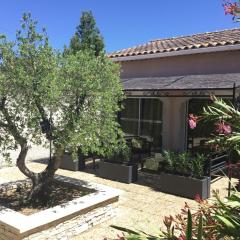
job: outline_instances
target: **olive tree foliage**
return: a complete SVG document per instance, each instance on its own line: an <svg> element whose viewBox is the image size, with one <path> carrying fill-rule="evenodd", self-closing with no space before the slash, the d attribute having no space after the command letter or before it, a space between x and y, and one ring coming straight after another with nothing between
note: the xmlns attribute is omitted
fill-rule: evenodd
<svg viewBox="0 0 240 240"><path fill-rule="evenodd" d="M36 32L36 22L32 21L28 15L24 15L22 21L21 30L17 31L15 42L10 42L2 36L0 48L1 52L0 79L0 92L1 102L0 106L1 126L1 131L6 132L1 135L1 144L2 150L19 144L22 148L27 141L34 143L42 143L40 124L41 118L48 118L47 111L52 101L52 90L49 86L56 80L57 67L57 59L55 54L49 45L47 37ZM40 111L43 105L46 109Z"/></svg>
<svg viewBox="0 0 240 240"><path fill-rule="evenodd" d="M119 81L119 66L115 64L104 55L95 58L91 53L84 51L80 51L73 55L67 55L62 60L61 67L60 80L65 83L63 91L62 89L60 126L67 132L61 136L69 136L61 140L62 144L73 153L77 153L79 146L83 154L94 153L100 156L108 156L124 143L123 138L123 134L117 121L116 117L117 113L120 109L118 104L123 98L122 86Z"/></svg>
<svg viewBox="0 0 240 240"><path fill-rule="evenodd" d="M21 23L21 30L17 31L15 42L9 42L6 38L2 38L0 47L1 53L1 61L0 70L1 74L0 85L0 95L1 99L0 106L0 114L1 140L0 145L3 151L18 147L20 147L20 152L17 161L17 165L21 172L31 179L33 183L33 189L39 189L39 182L53 175L58 166L55 164L54 160L50 161L46 169L41 173L35 173L26 166L25 161L27 153L32 144L43 144L50 136L42 136L40 125L40 121L49 121L50 107L58 107L59 99L61 93L58 84L58 75L59 69L58 56L50 46L44 29L41 33L37 33L36 22L32 20L29 14L24 14ZM58 148L56 159L60 158L61 152Z"/></svg>
<svg viewBox="0 0 240 240"><path fill-rule="evenodd" d="M51 48L45 30L38 32L37 23L31 19L30 14L23 14L21 30L17 32L16 41L12 42L3 37L0 44L1 55L0 68L0 147L3 152L20 147L20 151L17 161L17 165L21 172L31 179L33 183L33 187L30 198L38 200L40 196L46 197L48 187L56 171L59 167L63 154L66 149L76 155L80 148L83 153L93 152L101 156L107 156L124 144L123 134L116 120L116 115L119 110L119 102L124 98L119 78L119 66L110 61L106 56L101 54L97 57L89 51L80 51L75 54L62 55ZM25 161L28 150L32 144L44 144L51 139L53 143L54 157L48 163L46 169L39 173L32 172L26 165ZM44 123L50 130L43 134L40 127Z"/></svg>

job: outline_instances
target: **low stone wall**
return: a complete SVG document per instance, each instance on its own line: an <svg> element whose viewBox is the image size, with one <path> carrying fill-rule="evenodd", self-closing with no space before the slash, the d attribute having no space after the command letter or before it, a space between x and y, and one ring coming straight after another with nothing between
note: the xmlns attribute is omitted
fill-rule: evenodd
<svg viewBox="0 0 240 240"><path fill-rule="evenodd" d="M115 216L116 216L119 195L119 191L115 189L101 185L89 183L66 177L56 177L56 180L63 181L84 187L97 190L95 192L90 194L70 201L67 205L61 205L27 216L24 215L7 208L1 207L0 212L0 240L41 240L49 239L53 240L58 239L64 240L78 235L82 232ZM7 190L19 187L25 184L30 184L30 181L19 181L14 183L7 183L0 185L0 191Z"/></svg>
<svg viewBox="0 0 240 240"><path fill-rule="evenodd" d="M116 216L116 205L112 204L109 205L101 208L101 207L81 216L76 217L72 219L59 224L57 226L53 227L50 228L41 232L33 234L28 237L24 238L24 240L43 240L47 239L56 240L62 240L69 239L74 236L78 236L81 233L91 228L96 225L101 223L112 218L112 217Z"/></svg>

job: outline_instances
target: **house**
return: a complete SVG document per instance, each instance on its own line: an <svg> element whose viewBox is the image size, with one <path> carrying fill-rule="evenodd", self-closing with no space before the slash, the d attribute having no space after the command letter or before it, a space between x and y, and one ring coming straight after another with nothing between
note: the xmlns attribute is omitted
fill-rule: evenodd
<svg viewBox="0 0 240 240"><path fill-rule="evenodd" d="M138 136L142 136L152 143L153 150L157 152L163 149L169 149L177 151L183 151L189 149L193 149L200 145L204 144L204 139L210 134L212 126L208 128L200 127L194 131L188 128L187 119L189 113L199 114L202 110L203 106L209 103L211 94L227 99L237 98L239 93L240 79L240 28L199 34L150 41L145 44L113 52L108 56L115 62L121 64L121 79L127 99L124 101L125 109L121 112L120 121L124 131L127 135Z"/></svg>

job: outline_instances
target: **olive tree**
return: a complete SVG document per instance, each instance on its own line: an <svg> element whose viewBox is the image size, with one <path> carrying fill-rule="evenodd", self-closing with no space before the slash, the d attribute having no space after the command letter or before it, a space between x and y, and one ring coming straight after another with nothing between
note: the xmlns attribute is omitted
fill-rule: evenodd
<svg viewBox="0 0 240 240"><path fill-rule="evenodd" d="M119 102L123 97L122 87L119 80L119 66L110 61L104 54L97 57L89 51L79 51L76 55L68 54L63 56L55 51L50 45L45 30L39 32L36 23L29 14L24 14L22 21L21 30L17 32L16 42L10 42L5 38L1 38L0 85L0 148L7 154L7 150L21 148L17 160L17 165L21 172L32 180L33 186L29 199L37 201L42 197L47 198L48 190L54 175L60 164L63 154L66 149L76 154L80 147L82 153L94 152L102 156L108 156L121 145L124 145L123 134L116 120L116 115L119 110ZM50 159L46 168L40 173L33 172L27 166L25 160L31 144L45 144L47 140L52 140L53 144L54 157Z"/></svg>

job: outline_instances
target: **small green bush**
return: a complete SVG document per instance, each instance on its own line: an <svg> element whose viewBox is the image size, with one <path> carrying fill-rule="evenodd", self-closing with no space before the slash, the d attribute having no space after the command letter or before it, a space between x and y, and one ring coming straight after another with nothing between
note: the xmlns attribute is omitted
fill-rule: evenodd
<svg viewBox="0 0 240 240"><path fill-rule="evenodd" d="M191 162L193 177L200 178L204 176L204 166L205 156L201 154L197 154L196 156Z"/></svg>
<svg viewBox="0 0 240 240"><path fill-rule="evenodd" d="M181 153L180 153L177 158L178 162L177 160L176 166L177 166L176 170L179 174L188 175L190 172L191 168L191 164L190 157L189 153L185 152Z"/></svg>
<svg viewBox="0 0 240 240"><path fill-rule="evenodd" d="M120 163L126 163L130 161L131 157L131 153L130 148L126 145L124 145L118 149L110 156L109 157L107 160L111 162Z"/></svg>
<svg viewBox="0 0 240 240"><path fill-rule="evenodd" d="M176 171L176 170L177 161L175 153L171 151L164 151L163 154L164 158L163 165L163 170L164 170L168 172L172 172Z"/></svg>
<svg viewBox="0 0 240 240"><path fill-rule="evenodd" d="M164 151L163 156L164 156L164 160L162 170L168 173L177 174L181 175L192 176L196 178L202 178L204 175L204 166L205 156L201 154L197 154L196 157L191 157L189 153L187 152L179 153L175 153L171 151Z"/></svg>

